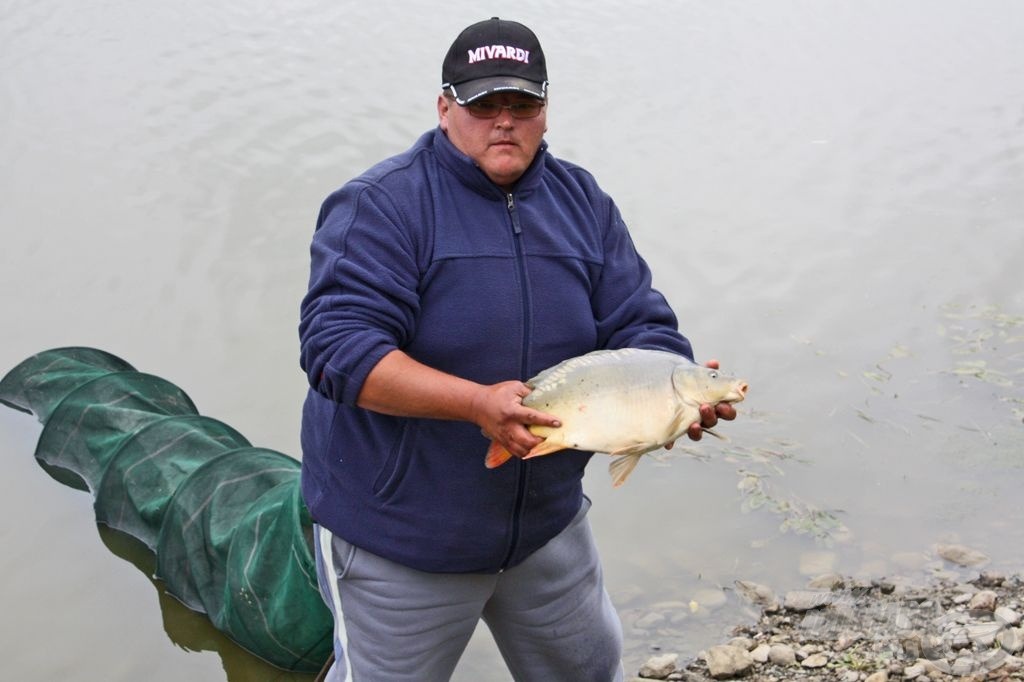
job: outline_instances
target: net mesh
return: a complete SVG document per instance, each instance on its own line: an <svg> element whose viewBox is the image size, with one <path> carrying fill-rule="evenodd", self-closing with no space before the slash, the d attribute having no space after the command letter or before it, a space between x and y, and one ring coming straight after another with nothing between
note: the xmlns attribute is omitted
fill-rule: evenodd
<svg viewBox="0 0 1024 682"><path fill-rule="evenodd" d="M216 457L234 449L247 447L251 444L234 429L214 419L198 415L164 417L146 425L124 440L106 467L95 492L94 507L97 521L138 538L153 550L157 549L157 540L169 502L177 489L197 468Z"/></svg>
<svg viewBox="0 0 1024 682"><path fill-rule="evenodd" d="M280 668L300 672L317 672L331 653L333 620L319 595L312 552L312 522L299 494L299 462L281 453L252 446L241 434L222 422L200 415L190 398L177 386L159 377L139 372L116 356L94 348L70 347L45 351L26 359L0 380L0 403L35 415L43 425L35 453L38 463L60 482L92 492L97 521L139 539L156 553L157 576L164 581L167 591L190 608L207 614L213 624L239 645Z"/></svg>

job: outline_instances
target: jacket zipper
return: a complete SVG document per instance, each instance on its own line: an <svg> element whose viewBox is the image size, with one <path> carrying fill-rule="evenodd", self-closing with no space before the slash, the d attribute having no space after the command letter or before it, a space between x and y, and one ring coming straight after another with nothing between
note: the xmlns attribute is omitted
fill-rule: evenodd
<svg viewBox="0 0 1024 682"><path fill-rule="evenodd" d="M521 376L525 378L529 370L528 361L529 340L531 335L530 318L531 300L527 283L527 275L521 237L521 225L513 194L507 193L507 208L512 225L516 259L519 267L521 287L521 297L523 309L523 331L521 365ZM518 545L520 532L520 523L524 510L526 498L526 485L530 464L521 460L517 460L518 478L514 513L509 548L499 570L504 571L508 566Z"/></svg>

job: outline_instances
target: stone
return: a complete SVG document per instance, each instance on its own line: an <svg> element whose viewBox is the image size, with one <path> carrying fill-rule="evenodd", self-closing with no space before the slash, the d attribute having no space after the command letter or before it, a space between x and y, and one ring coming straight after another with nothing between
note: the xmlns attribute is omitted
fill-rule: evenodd
<svg viewBox="0 0 1024 682"><path fill-rule="evenodd" d="M866 678L865 682L889 682L889 676L887 670L882 670L871 674Z"/></svg>
<svg viewBox="0 0 1024 682"><path fill-rule="evenodd" d="M939 658L934 660L924 659L919 659L917 662L923 666L925 673L931 676L938 674L939 675L949 675L951 672L951 665L944 659Z"/></svg>
<svg viewBox="0 0 1024 682"><path fill-rule="evenodd" d="M986 613L990 614L994 612L998 598L998 596L994 591L988 590L984 590L973 595L969 602L968 607L972 614L976 616Z"/></svg>
<svg viewBox="0 0 1024 682"><path fill-rule="evenodd" d="M780 666L790 666L796 664L796 657L794 649L788 645L784 644L772 644L769 650L769 659L771 663Z"/></svg>
<svg viewBox="0 0 1024 682"><path fill-rule="evenodd" d="M987 650L976 655L975 660L976 666L981 672L995 670L1001 668L1005 663L1007 656L1003 651L997 649L995 650Z"/></svg>
<svg viewBox="0 0 1024 682"><path fill-rule="evenodd" d="M829 657L823 653L815 653L804 659L801 663L802 667L810 669L816 669L821 668L827 665L829 661Z"/></svg>
<svg viewBox="0 0 1024 682"><path fill-rule="evenodd" d="M936 553L945 560L960 566L969 567L982 565L989 561L989 557L982 552L957 544L941 544L936 547Z"/></svg>
<svg viewBox="0 0 1024 682"><path fill-rule="evenodd" d="M814 590L834 590L840 588L844 583L842 576L834 573L825 573L812 578L807 584L808 588Z"/></svg>
<svg viewBox="0 0 1024 682"><path fill-rule="evenodd" d="M1022 619L1021 615L1012 609L1005 606L1000 606L995 609L994 614L995 619L1000 622L1010 626L1016 626L1020 624Z"/></svg>
<svg viewBox="0 0 1024 682"><path fill-rule="evenodd" d="M905 657L912 659L920 658L923 652L922 635L918 632L911 632L899 635L899 642Z"/></svg>
<svg viewBox="0 0 1024 682"><path fill-rule="evenodd" d="M902 569L913 571L919 571L923 569L928 562L928 558L924 553L918 552L901 552L892 555L891 559L892 563Z"/></svg>
<svg viewBox="0 0 1024 682"><path fill-rule="evenodd" d="M1016 672L1024 670L1024 659L1010 655L1011 656L1006 656L1003 662L1002 670L1008 672Z"/></svg>
<svg viewBox="0 0 1024 682"><path fill-rule="evenodd" d="M863 634L856 632L843 632L838 637L833 648L840 652L844 651L863 639Z"/></svg>
<svg viewBox="0 0 1024 682"><path fill-rule="evenodd" d="M997 634L996 639L1002 649L1010 654L1017 654L1024 650L1024 628L1005 628Z"/></svg>
<svg viewBox="0 0 1024 682"><path fill-rule="evenodd" d="M805 611L813 609L829 604L832 600L832 595L827 592L803 590L789 591L785 596L784 605L786 609L793 611Z"/></svg>
<svg viewBox="0 0 1024 682"><path fill-rule="evenodd" d="M930 660L935 660L942 659L946 651L945 643L942 637L936 634L925 634L921 640L921 655Z"/></svg>
<svg viewBox="0 0 1024 682"><path fill-rule="evenodd" d="M752 657L755 662L763 664L768 662L770 652L772 647L768 644L761 644L750 651Z"/></svg>
<svg viewBox="0 0 1024 682"><path fill-rule="evenodd" d="M716 679L727 679L744 675L750 670L754 663L753 659L748 651L740 648L727 645L718 645L708 649L705 658L711 676Z"/></svg>
<svg viewBox="0 0 1024 682"><path fill-rule="evenodd" d="M912 680L917 678L926 673L924 665L918 662L903 669L903 678L906 680Z"/></svg>
<svg viewBox="0 0 1024 682"><path fill-rule="evenodd" d="M963 627L958 627L949 632L947 641L952 649L957 650L966 648L971 645L971 641L968 635L967 629Z"/></svg>
<svg viewBox="0 0 1024 682"><path fill-rule="evenodd" d="M739 594L745 599L754 605L762 608L767 612L773 612L778 610L779 606L779 602L773 590L764 585L750 581L736 580L734 583Z"/></svg>
<svg viewBox="0 0 1024 682"><path fill-rule="evenodd" d="M697 591L693 596L693 601L705 608L712 611L726 604L727 598L722 590L716 589L709 589L705 588Z"/></svg>
<svg viewBox="0 0 1024 682"><path fill-rule="evenodd" d="M958 657L954 662L952 666L951 674L955 676L962 677L971 673L975 667L975 661L969 657Z"/></svg>
<svg viewBox="0 0 1024 682"><path fill-rule="evenodd" d="M988 648L992 646L996 639L997 634L1004 626L996 622L980 623L970 624L966 626L968 638L977 646Z"/></svg>
<svg viewBox="0 0 1024 682"><path fill-rule="evenodd" d="M1002 586L1006 579L1005 575L1001 573L993 571L982 571L975 582L980 586L985 587L998 587Z"/></svg>
<svg viewBox="0 0 1024 682"><path fill-rule="evenodd" d="M876 588L884 594L891 594L895 591L896 587L895 583L884 579L877 579L872 581L872 587Z"/></svg>
<svg viewBox="0 0 1024 682"><path fill-rule="evenodd" d="M829 627L829 621L826 617L823 612L819 611L809 612L800 622L799 626L802 631L811 635L815 635L823 632Z"/></svg>
<svg viewBox="0 0 1024 682"><path fill-rule="evenodd" d="M640 668L639 675L643 678L664 680L677 670L677 664L679 655L674 653L668 653L650 657L645 664Z"/></svg>
<svg viewBox="0 0 1024 682"><path fill-rule="evenodd" d="M664 615L654 612L650 612L639 618L633 623L633 627L643 630L647 630L652 629L664 623L666 619Z"/></svg>
<svg viewBox="0 0 1024 682"><path fill-rule="evenodd" d="M754 648L755 644L752 639L745 637L734 637L728 641L727 644L733 646L749 651Z"/></svg>

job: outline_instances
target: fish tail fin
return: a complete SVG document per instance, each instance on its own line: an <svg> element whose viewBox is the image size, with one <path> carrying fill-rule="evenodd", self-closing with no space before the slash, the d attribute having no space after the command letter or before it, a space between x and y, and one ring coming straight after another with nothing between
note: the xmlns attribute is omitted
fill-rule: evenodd
<svg viewBox="0 0 1024 682"><path fill-rule="evenodd" d="M492 441L485 456L485 466L491 469L495 468L503 464L512 457L511 453L496 441Z"/></svg>
<svg viewBox="0 0 1024 682"><path fill-rule="evenodd" d="M545 440L530 450L522 459L527 459L546 455L566 449L565 445Z"/></svg>
<svg viewBox="0 0 1024 682"><path fill-rule="evenodd" d="M637 465L643 454L627 454L619 457L613 460L609 466L609 473L611 474L613 487L619 487L625 482Z"/></svg>

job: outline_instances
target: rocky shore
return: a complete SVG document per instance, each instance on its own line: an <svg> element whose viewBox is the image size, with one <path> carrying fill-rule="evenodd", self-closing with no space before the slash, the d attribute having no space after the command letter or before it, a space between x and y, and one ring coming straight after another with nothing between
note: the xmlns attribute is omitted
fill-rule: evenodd
<svg viewBox="0 0 1024 682"><path fill-rule="evenodd" d="M755 682L782 682L792 680L813 680L851 682L883 682L900 680L978 682L992 680L1024 680L1024 576L981 571L965 581L952 573L915 582L900 578L863 581L832 574L815 577L805 588L778 596L767 586L737 580L736 591L760 610L761 618L753 625L735 627L729 640L700 652L693 661L670 652L657 652L629 681L672 680L688 682L739 679Z"/></svg>

